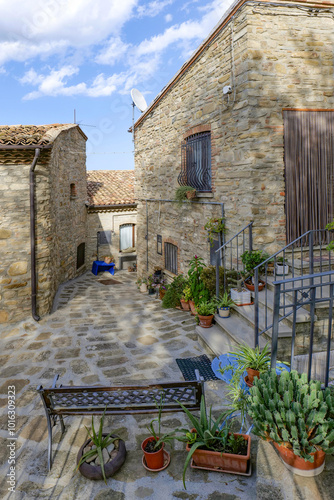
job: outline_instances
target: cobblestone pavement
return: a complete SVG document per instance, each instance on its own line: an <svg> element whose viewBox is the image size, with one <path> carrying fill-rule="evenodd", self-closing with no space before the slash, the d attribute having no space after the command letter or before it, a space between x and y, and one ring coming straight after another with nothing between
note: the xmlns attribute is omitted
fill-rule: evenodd
<svg viewBox="0 0 334 500"><path fill-rule="evenodd" d="M59 373L62 385L121 385L148 381L179 380L183 378L174 359L180 357L189 357L203 354L203 349L197 341L194 318L187 313L176 310L163 310L159 300L140 293L135 286L136 275L121 271L113 277L122 283L106 286L100 280L111 278L108 272L96 277L90 272L62 287L57 297L55 311L37 324L31 319L4 329L1 333L0 401L2 410L0 432L1 451L0 462L1 472L0 497L18 499L49 498L95 500L106 499L119 500L154 499L158 490L159 499L212 500L239 500L256 498L254 473L251 478L188 469L187 474L187 491L183 489L182 474L185 457L184 444L176 442L171 453L171 464L161 473L152 473L143 469L140 443L147 435L146 426L151 419L147 416L128 416L106 417L104 429L113 430L125 440L128 452L125 464L106 484L102 481L91 481L74 472L77 453L87 434L84 425L90 426L90 417L65 417L66 433L61 437L59 429L54 432L54 463L50 473L47 469L47 430L43 407L35 388L39 385L49 386L55 374ZM9 455L7 421L7 392L9 384L16 387L16 493L8 494ZM223 408L224 382L206 382L207 401L217 410ZM167 431L187 423L183 412L163 415L163 429Z"/></svg>

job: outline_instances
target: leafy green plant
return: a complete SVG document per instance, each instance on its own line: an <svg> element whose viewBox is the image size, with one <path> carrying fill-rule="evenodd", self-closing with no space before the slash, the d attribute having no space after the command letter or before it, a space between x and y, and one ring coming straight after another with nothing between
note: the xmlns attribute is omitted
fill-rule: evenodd
<svg viewBox="0 0 334 500"><path fill-rule="evenodd" d="M217 308L217 304L215 300L210 300L212 301L202 301L197 304L196 309L198 315L203 316L210 316L214 314L215 314Z"/></svg>
<svg viewBox="0 0 334 500"><path fill-rule="evenodd" d="M220 308L231 307L234 303L230 296L228 292L227 291L221 296L220 296L217 302L217 307Z"/></svg>
<svg viewBox="0 0 334 500"><path fill-rule="evenodd" d="M270 355L270 349L269 344L266 344L261 353L259 346L252 348L246 344L241 344L243 345L238 346L235 351L229 353L232 355L237 357L238 369L243 372L248 368L259 371L262 373L268 371L269 369L271 359L269 353Z"/></svg>
<svg viewBox="0 0 334 500"><path fill-rule="evenodd" d="M232 453L235 454L239 454L241 450L247 446L245 439L241 436L240 435L236 436L235 435L234 433L230 433L227 443L228 450Z"/></svg>
<svg viewBox="0 0 334 500"><path fill-rule="evenodd" d="M162 308L174 308L180 305L180 301L183 295L183 291L187 285L187 281L184 276L181 274L174 278L172 282L168 287L162 301Z"/></svg>
<svg viewBox="0 0 334 500"><path fill-rule="evenodd" d="M179 186L176 190L175 195L175 199L178 203L179 206L182 206L183 202L186 201L190 201L188 197L187 198L187 193L196 193L196 189L191 186Z"/></svg>
<svg viewBox="0 0 334 500"><path fill-rule="evenodd" d="M253 419L254 426L253 433L265 440L273 441L290 449L298 456L304 458L305 461L314 462L314 456L310 455L320 449L326 453L334 453L334 399L333 394L329 388L322 390L320 381L312 381L308 382L306 373L301 375L296 371L292 370L291 372L283 371L279 377L274 369L255 380L254 385L250 390L248 413Z"/></svg>
<svg viewBox="0 0 334 500"><path fill-rule="evenodd" d="M225 233L226 229L223 218L210 218L206 224L205 223L204 229L208 231L208 235L211 245L213 244L214 238L213 239L214 234Z"/></svg>
<svg viewBox="0 0 334 500"><path fill-rule="evenodd" d="M154 447L155 450L159 450L163 444L163 443L167 444L168 442L170 445L175 436L175 433L166 433L161 436L161 417L164 405L165 397L162 391L159 403L155 400L155 404L158 410L158 416L151 421L147 428L153 438L155 442ZM155 423L159 424L158 425L157 432L155 430Z"/></svg>
<svg viewBox="0 0 334 500"><path fill-rule="evenodd" d="M194 432L189 431L189 429L177 429L176 439L182 442L188 443L191 447L186 458L183 473L183 481L184 487L186 490L185 479L185 475L187 467L195 451L201 447L220 452L228 452L228 443L230 432L230 425L226 424L220 429L222 423L226 417L226 411L222 412L216 419L212 416L212 406L207 413L204 397L202 394L200 406L200 417L198 418L190 413L190 411L183 405L179 403L183 410L186 414L194 430Z"/></svg>
<svg viewBox="0 0 334 500"><path fill-rule="evenodd" d="M280 257L277 257L276 261L279 265L283 265L287 264L288 261L282 256L278 256Z"/></svg>
<svg viewBox="0 0 334 500"><path fill-rule="evenodd" d="M183 301L184 299L187 303L190 299L191 301L192 296L191 295L191 291L190 286L186 286L184 290L183 291Z"/></svg>
<svg viewBox="0 0 334 500"><path fill-rule="evenodd" d="M333 231L334 229L334 218L333 221L329 223L326 225L326 229L329 231ZM332 240L326 248L329 251L334 250L334 240Z"/></svg>
<svg viewBox="0 0 334 500"><path fill-rule="evenodd" d="M104 467L104 462L102 452L103 449L108 447L112 443L119 438L117 437L113 438L109 437L113 434L113 432L109 433L106 437L103 437L103 426L105 414L107 407L107 405L100 420L98 434L95 430L93 417L92 415L92 420L91 431L85 426L88 433L91 441L96 448L89 451L83 454L77 466L76 470L78 470L82 463L86 462L88 458L90 458L97 454L100 460L100 464L103 477L106 484L107 484Z"/></svg>
<svg viewBox="0 0 334 500"><path fill-rule="evenodd" d="M200 277L206 289L209 291L210 297L216 296L216 267L211 265L207 266L202 269ZM228 291L233 285L234 280L236 279L238 275L237 271L233 270L225 270L221 265L219 268L219 291L220 295L223 295L225 291ZM226 290L225 289L225 277L226 279Z"/></svg>
<svg viewBox="0 0 334 500"><path fill-rule="evenodd" d="M256 250L250 251L246 250L241 256L241 260L245 266L245 270L248 274L250 276L254 276L254 268L256 267L268 258L269 258L269 254L260 250ZM264 266L262 266L258 269L260 273L264 271Z"/></svg>
<svg viewBox="0 0 334 500"><path fill-rule="evenodd" d="M141 277L137 279L136 283L138 288L143 284L147 285L148 283L148 282L147 278L143 277Z"/></svg>
<svg viewBox="0 0 334 500"><path fill-rule="evenodd" d="M189 264L190 266L188 272L188 280L191 291L192 299L196 305L201 301L209 300L210 296L209 292L205 286L201 278L201 274L205 266L203 259L195 255L191 260Z"/></svg>

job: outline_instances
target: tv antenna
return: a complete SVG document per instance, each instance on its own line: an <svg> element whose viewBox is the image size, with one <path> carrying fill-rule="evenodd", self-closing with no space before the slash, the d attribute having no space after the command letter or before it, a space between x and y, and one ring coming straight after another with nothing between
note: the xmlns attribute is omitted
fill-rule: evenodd
<svg viewBox="0 0 334 500"><path fill-rule="evenodd" d="M134 122L135 124L134 117L134 110L136 106L142 114L147 108L148 107L145 99L142 93L138 90L134 88L131 91L132 104L133 110L132 125L133 143L135 143L134 134Z"/></svg>

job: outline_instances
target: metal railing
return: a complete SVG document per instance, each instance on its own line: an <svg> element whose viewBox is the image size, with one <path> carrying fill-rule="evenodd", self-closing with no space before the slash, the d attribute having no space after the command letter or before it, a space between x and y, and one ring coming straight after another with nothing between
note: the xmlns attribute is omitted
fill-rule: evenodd
<svg viewBox="0 0 334 500"><path fill-rule="evenodd" d="M329 271L325 273L319 273L277 281L273 283L274 287L274 303L271 352L271 367L275 369L277 360L278 340L280 315L281 311L286 318L287 314L287 308L289 308L293 318L292 325L291 352L290 361L292 370L295 364L295 350L297 310L301 307L306 307L310 309L309 349L308 356L308 366L307 370L308 380L312 379L311 378L316 317L315 312L316 305L328 303L328 323L326 353L325 376L325 386L328 387L329 378L331 345L331 341L333 325L334 284L334 271ZM292 303L288 305L283 305L280 298L288 293L293 297Z"/></svg>
<svg viewBox="0 0 334 500"><path fill-rule="evenodd" d="M216 250L217 257L216 260L216 294L218 299L220 292L220 283L219 268L222 264L224 271L232 270L239 271L244 271L244 265L241 260L241 255L247 250L252 251L253 243L252 230L253 222L251 222L242 229L225 243ZM226 290L227 282L226 272L224 272L224 287Z"/></svg>
<svg viewBox="0 0 334 500"><path fill-rule="evenodd" d="M212 188L211 183L211 135L209 132L195 134L187 138L185 143L181 147L181 171L178 177L178 183L184 186L186 185L194 187L198 192L210 192Z"/></svg>
<svg viewBox="0 0 334 500"><path fill-rule="evenodd" d="M334 260L330 252L324 247L329 244L330 236L327 230L324 229L320 230L310 230L265 260L254 269L254 324L255 346L259 345L259 336L270 329L273 325L271 320L272 304L269 298L270 292L267 285L261 293L263 310L262 323L261 328L259 324L259 309L260 305L259 286L260 270L264 281L268 283L268 277L272 275L277 280L279 264L282 278L283 290L285 286L286 278L302 277L306 275L313 275L315 269L320 273L319 275L321 280L325 279L326 271L331 271ZM286 292L280 296L283 310L289 306L289 298ZM289 315L284 313L278 321L281 321ZM314 247L314 241L318 243Z"/></svg>

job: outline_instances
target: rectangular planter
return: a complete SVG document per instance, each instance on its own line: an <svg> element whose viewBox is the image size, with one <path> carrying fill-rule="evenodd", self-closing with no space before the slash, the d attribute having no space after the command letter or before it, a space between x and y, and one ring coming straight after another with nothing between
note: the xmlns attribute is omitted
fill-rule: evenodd
<svg viewBox="0 0 334 500"><path fill-rule="evenodd" d="M250 291L245 289L241 292L238 292L238 290L232 287L231 292L231 298L235 304L239 306L244 305L250 305L251 303L251 293Z"/></svg>
<svg viewBox="0 0 334 500"><path fill-rule="evenodd" d="M245 473L247 472L248 464L250 457L250 451L251 439L249 435L241 434L233 434L236 436L242 436L247 442L247 455L239 455L227 453L222 453L209 450L203 450L197 449L192 456L194 465L199 467L220 468L228 472ZM187 444L186 449L189 453L191 447ZM194 432L195 428L191 431Z"/></svg>

